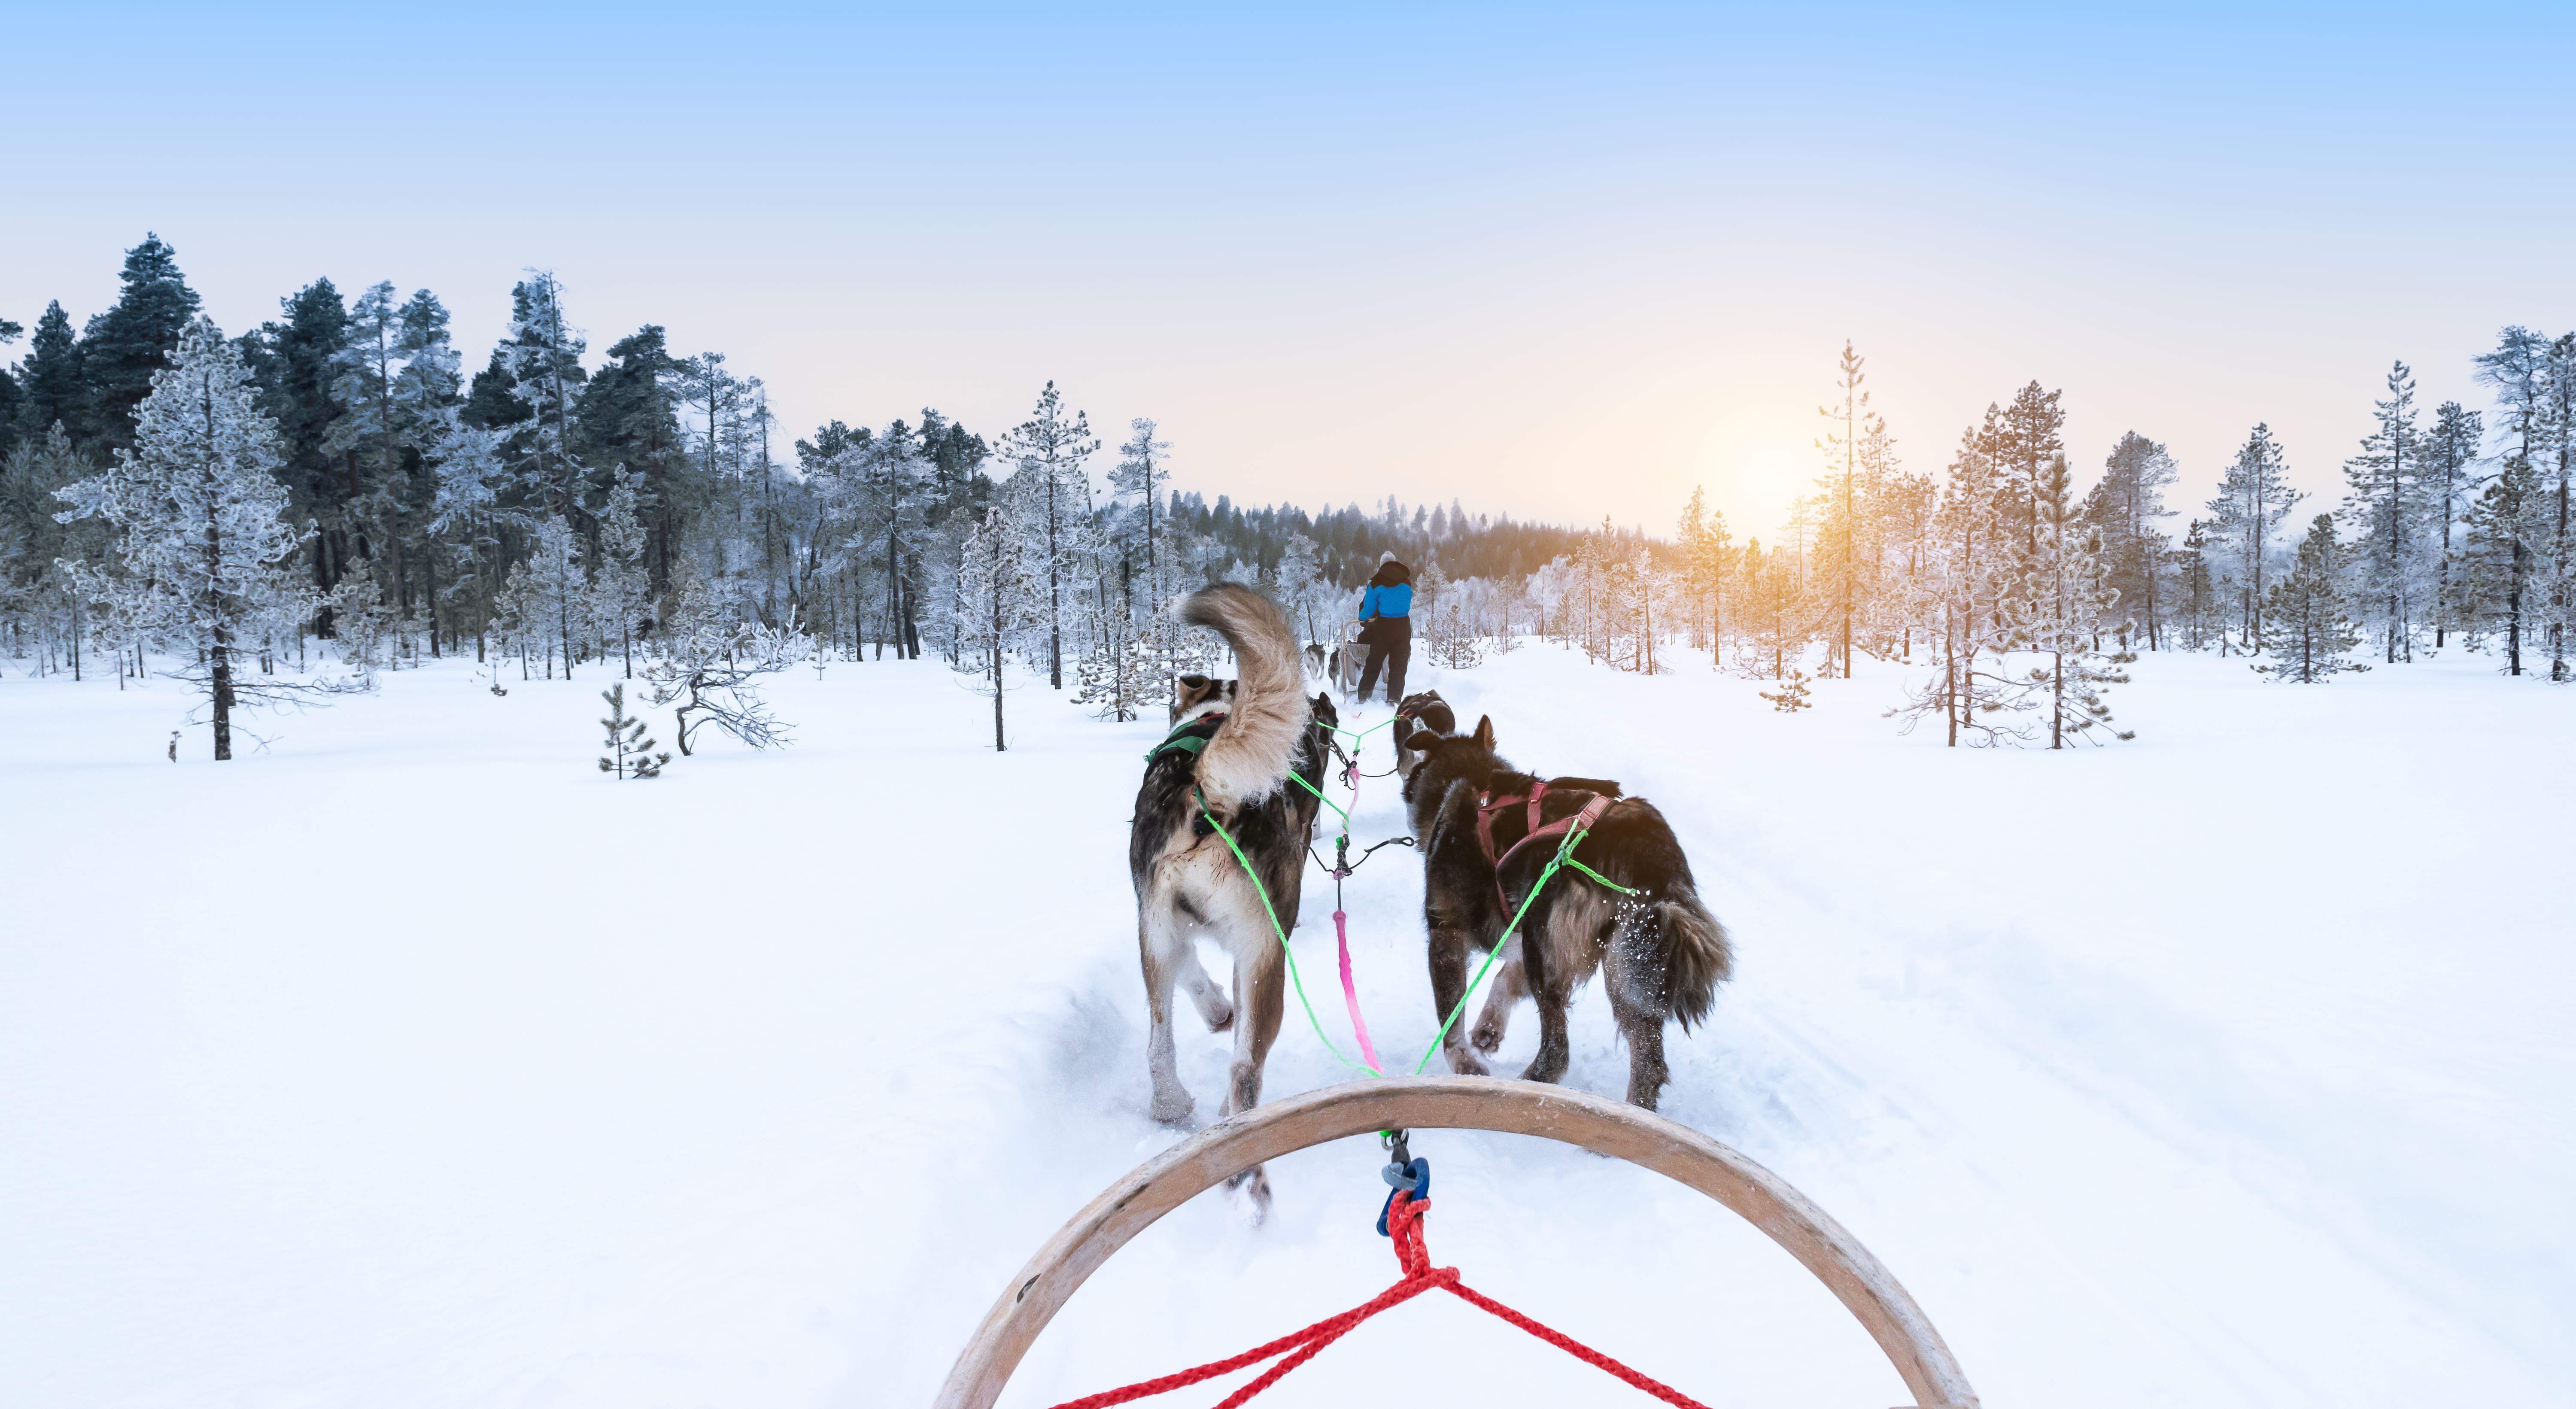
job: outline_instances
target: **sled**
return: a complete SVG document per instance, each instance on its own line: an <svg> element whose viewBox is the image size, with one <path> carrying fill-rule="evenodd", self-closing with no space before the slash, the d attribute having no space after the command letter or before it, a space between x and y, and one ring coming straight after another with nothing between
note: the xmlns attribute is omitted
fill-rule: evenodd
<svg viewBox="0 0 2576 1409"><path fill-rule="evenodd" d="M1333 672L1333 682L1336 698L1346 702L1354 697L1369 648L1359 642L1366 623L1350 621L1342 624L1337 656L1338 666Z"/></svg>
<svg viewBox="0 0 2576 1409"><path fill-rule="evenodd" d="M1570 1144L1655 1171L1710 1196L1759 1228L1816 1276L1862 1324L1891 1362L1920 1409L1976 1409L1978 1399L1937 1331L1898 1281L1847 1231L1785 1181L1719 1141L1629 1104L1552 1085L1490 1078L1445 1076L1351 1082L1278 1101L1220 1121L1142 1165L1077 1213L1026 1265L979 1325L934 1402L936 1409L990 1409L1038 1334L1091 1273L1138 1233L1187 1200L1258 1164L1329 1141L1388 1130L1470 1129L1533 1136Z"/></svg>

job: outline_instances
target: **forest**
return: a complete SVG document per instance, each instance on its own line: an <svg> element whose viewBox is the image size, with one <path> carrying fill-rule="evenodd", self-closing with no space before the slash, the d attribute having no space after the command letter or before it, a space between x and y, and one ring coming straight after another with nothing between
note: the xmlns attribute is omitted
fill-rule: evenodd
<svg viewBox="0 0 2576 1409"><path fill-rule="evenodd" d="M1538 640L1621 670L1664 673L1678 644L1720 668L1779 682L1778 708L1802 708L1809 677L1850 676L1857 655L1917 664L1920 683L1891 715L1962 745L2122 739L2108 696L2141 651L2215 651L2281 682L2310 683L2452 646L2494 654L2499 671L2568 680L2569 478L2576 447L2576 339L2509 326L2474 364L2495 405L2419 407L2409 367L2393 362L2331 505L2292 489L2286 449L2258 423L2197 511L2171 506L2182 471L2150 434L2126 432L2080 487L2058 392L2033 379L1968 423L1938 473L1906 467L1847 344L1820 412L1818 477L1762 535L1741 534L1696 491L1668 533L1527 523L1462 505L1243 506L1175 486L1175 451L1151 416L1102 432L1051 382L1018 425L971 429L932 409L876 428L833 420L800 437L776 425L762 382L712 350L682 355L649 323L592 354L554 274L533 270L512 289L509 331L470 376L439 297L381 282L349 296L324 279L282 298L279 318L230 338L203 317L171 246L151 235L126 254L119 300L78 327L58 302L0 334L26 351L0 375L0 635L8 664L30 673L179 675L202 690L222 759L237 706L368 688L376 672L470 654L492 686L612 671L755 745L784 738L759 701L757 677L796 664L935 657L984 685L1000 747L1007 661L1109 718L1138 719L1181 671L1214 664L1216 641L1172 623L1167 607L1191 587L1222 578L1259 584L1282 601L1310 641L1332 642L1383 554L1415 565L1421 640L1431 664L1455 670Z"/></svg>

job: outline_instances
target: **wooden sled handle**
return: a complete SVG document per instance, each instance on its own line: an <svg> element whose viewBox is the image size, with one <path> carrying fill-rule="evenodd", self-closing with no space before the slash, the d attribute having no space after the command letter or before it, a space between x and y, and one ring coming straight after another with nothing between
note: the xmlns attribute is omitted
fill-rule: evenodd
<svg viewBox="0 0 2576 1409"><path fill-rule="evenodd" d="M1355 1081L1269 1103L1211 1126L1140 1166L1081 1210L1033 1257L979 1325L934 1402L936 1409L990 1409L1032 1342L1089 1275L1135 1235L1190 1198L1264 1162L1332 1140L1390 1129L1469 1129L1535 1136L1569 1144L1651 1169L1712 1197L1758 1227L1824 1282L1869 1331L1923 1409L1977 1409L1978 1399L1937 1331L1893 1276L1839 1224L1779 1177L1715 1139L1632 1105L1552 1085L1474 1077L1442 1076Z"/></svg>

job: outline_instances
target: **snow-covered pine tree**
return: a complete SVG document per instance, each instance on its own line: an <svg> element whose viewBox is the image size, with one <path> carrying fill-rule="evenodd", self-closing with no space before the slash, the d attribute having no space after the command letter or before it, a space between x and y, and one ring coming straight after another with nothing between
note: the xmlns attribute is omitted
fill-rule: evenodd
<svg viewBox="0 0 2576 1409"><path fill-rule="evenodd" d="M1159 500L1168 487L1170 444L1159 437L1158 423L1150 417L1131 418L1131 437L1119 447L1120 460L1109 476L1113 494L1137 501L1143 511L1142 536L1145 554L1147 596L1152 614L1161 615L1167 598L1166 564L1160 553L1158 511Z"/></svg>
<svg viewBox="0 0 2576 1409"><path fill-rule="evenodd" d="M2337 541L2333 515L2318 514L2298 547L2291 571L2271 587L2265 609L2272 659L2255 669L2271 680L2318 684L2341 672L2367 670L2367 666L2345 659L2343 654L2363 642L2343 582L2348 553Z"/></svg>
<svg viewBox="0 0 2576 1409"><path fill-rule="evenodd" d="M70 506L59 519L102 518L116 529L116 609L182 659L174 674L198 687L210 706L215 759L231 759L233 713L238 704L275 702L330 691L332 684L235 669L239 656L253 652L282 617L301 618L308 607L288 565L303 540L284 519L289 500L276 474L284 456L273 421L257 409L252 381L238 353L210 320L200 318L183 330L169 366L153 374L151 392L137 406L131 448L118 447L112 468L56 492Z"/></svg>
<svg viewBox="0 0 2576 1409"><path fill-rule="evenodd" d="M2527 456L2518 448L2505 455L2502 467L2468 509L2461 575L2455 584L2460 592L2472 645L2485 630L2501 630L2509 675L2520 676L2533 612L2534 580L2539 557L2534 547L2546 534L2544 485Z"/></svg>
<svg viewBox="0 0 2576 1409"><path fill-rule="evenodd" d="M2443 646L2460 615L2453 585L2455 551L2454 528L2484 479L2475 469L2482 456L2484 432L2482 415L2447 400L2436 409L2433 423L2425 432L2420 450L2425 504L2438 542L2427 546L2435 556L2433 603L2435 648Z"/></svg>
<svg viewBox="0 0 2576 1409"><path fill-rule="evenodd" d="M2105 656L2098 647L2105 619L2118 599L2102 566L2101 529L2086 523L2073 495L2071 473L2062 452L2054 454L2034 487L2040 538L2024 570L2024 589L2015 595L2025 612L2016 636L2045 661L2030 676L2049 718L2049 748L2060 749L2080 738L2099 743L2090 732L2099 727L2123 741L2135 735L2109 727L2112 716L2103 694L2107 686L2129 682L2121 668L2136 658L2124 650Z"/></svg>
<svg viewBox="0 0 2576 1409"><path fill-rule="evenodd" d="M2423 574L2424 510L2413 379L2404 362L2397 361L2386 378L2387 398L2374 402L2374 428L2345 466L2348 490L2341 513L2355 531L2349 554L2359 600L2372 616L2387 664L2411 657L2416 595Z"/></svg>
<svg viewBox="0 0 2576 1409"><path fill-rule="evenodd" d="M633 651L634 633L650 614L650 574L646 556L649 539L637 478L622 464L612 472L610 489L597 513L599 540L597 567L587 597L591 619L590 629L602 642L614 642L619 646L625 679L634 677Z"/></svg>
<svg viewBox="0 0 2576 1409"><path fill-rule="evenodd" d="M2084 518L2103 535L2104 567L2123 607L2115 624L2124 649L2131 645L2131 635L2151 649L2158 647L2164 603L2159 593L2170 542L2155 522L2174 513L2163 505L2162 490L2178 478L2178 470L2165 446L2129 430L2106 457L2103 476L2086 495Z"/></svg>
<svg viewBox="0 0 2576 1409"><path fill-rule="evenodd" d="M2551 342L2542 423L2550 502L2545 512L2550 521L2546 536L2544 612L2552 682L2565 683L2572 677L2567 654L2571 636L2576 636L2576 560L2576 539L2571 539L2571 479L2576 479L2576 333L2568 333Z"/></svg>
<svg viewBox="0 0 2576 1409"><path fill-rule="evenodd" d="M1277 599L1307 643L1320 643L1327 639L1327 627L1337 624L1331 608L1336 595L1321 576L1321 559L1317 543L1304 533L1292 533L1283 549L1276 572Z"/></svg>
<svg viewBox="0 0 2576 1409"><path fill-rule="evenodd" d="M1007 690L1004 658L1033 623L1043 619L1043 602L1037 589L1042 580L1030 572L1023 525L1014 521L1027 513L1027 487L1014 478L968 535L962 547L956 606L962 665L972 665L982 680L981 690L993 699L995 751L1007 750L1003 700Z"/></svg>
<svg viewBox="0 0 2576 1409"><path fill-rule="evenodd" d="M2229 545L2240 606L2240 644L2249 654L2261 650L2266 567L2269 555L2277 549L2278 528L2303 494L2290 488L2286 480L2286 460L2267 424L2257 424L2227 470L2218 494L2210 503L2209 534ZM2223 655L2227 644L2222 632L2221 645Z"/></svg>
<svg viewBox="0 0 2576 1409"><path fill-rule="evenodd" d="M394 384L404 362L401 318L394 285L388 281L370 287L350 307L343 346L328 359L334 375L329 395L342 410L324 438L325 449L345 457L354 477L359 466L365 466L365 489L348 507L351 513L382 527L373 535L387 576L386 589L399 630L408 630L410 594L404 555L407 528L402 519L411 496L404 453L418 454L436 426L419 422L411 405L396 409Z"/></svg>
<svg viewBox="0 0 2576 1409"><path fill-rule="evenodd" d="M502 613L507 631L525 647L532 644L546 651L546 678L553 679L555 652L561 651L565 680L571 679L575 639L572 628L589 624L588 577L580 537L561 515L546 515L533 527L525 556L512 568L503 594Z"/></svg>
<svg viewBox="0 0 2576 1409"><path fill-rule="evenodd" d="M656 778L671 760L669 752L654 753L656 741L646 736L646 721L625 712L622 679L600 695L612 712L600 721L605 731L603 746L609 752L598 759L599 771L609 771L619 780Z"/></svg>
<svg viewBox="0 0 2576 1409"><path fill-rule="evenodd" d="M513 317L498 356L512 380L512 390L532 413L513 438L522 455L518 466L528 482L542 487L549 507L560 517L579 512L580 466L574 452L576 435L575 400L586 375L580 360L587 344L566 322L560 282L551 271L531 269L513 291Z"/></svg>
<svg viewBox="0 0 2576 1409"><path fill-rule="evenodd" d="M362 682L371 685L385 649L394 614L384 601L384 594L372 574L350 571L321 600L321 607L330 614L339 658Z"/></svg>
<svg viewBox="0 0 2576 1409"><path fill-rule="evenodd" d="M1000 452L1019 467L1015 478L1024 478L1033 536L1045 544L1040 572L1046 584L1047 640L1050 688L1063 688L1063 639L1066 611L1064 578L1072 567L1070 524L1091 514L1091 495L1084 461L1099 448L1082 411L1067 412L1053 381L1046 383L1030 419L1003 435Z"/></svg>

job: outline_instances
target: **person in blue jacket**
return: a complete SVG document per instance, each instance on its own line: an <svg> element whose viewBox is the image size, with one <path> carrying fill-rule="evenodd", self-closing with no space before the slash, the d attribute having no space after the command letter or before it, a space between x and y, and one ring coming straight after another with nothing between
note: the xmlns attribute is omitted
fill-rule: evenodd
<svg viewBox="0 0 2576 1409"><path fill-rule="evenodd" d="M1359 616L1364 628L1360 639L1370 648L1358 685L1358 699L1366 701L1383 667L1387 675L1386 701L1393 706L1402 700L1412 636L1409 613L1412 596L1410 567L1390 557L1381 564L1365 590Z"/></svg>

